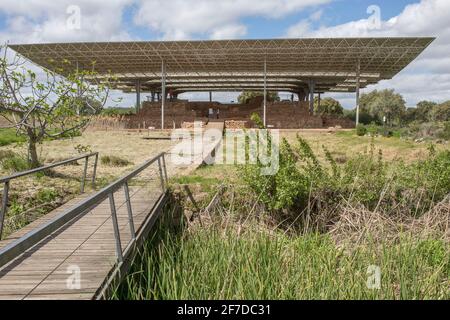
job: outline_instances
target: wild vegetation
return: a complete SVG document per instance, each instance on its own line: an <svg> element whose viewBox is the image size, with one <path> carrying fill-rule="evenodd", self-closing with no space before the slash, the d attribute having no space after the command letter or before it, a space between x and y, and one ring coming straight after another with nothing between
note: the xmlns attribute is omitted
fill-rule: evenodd
<svg viewBox="0 0 450 320"><path fill-rule="evenodd" d="M206 205L217 189L211 186L224 185L228 187L219 204L207 212L198 212L193 222L189 218L195 210L182 195L179 209L168 210L157 231L134 262L132 270L117 290L114 298L129 299L449 299L450 256L449 252L450 230L450 150L439 152L430 145L426 158L408 163L383 160L383 150L376 149L375 137L365 151L349 157L343 162L338 162L326 147L319 151L313 149L308 141L299 135L293 141L283 140L280 146L280 169L275 176L259 176L260 164L237 167L229 166L202 167L192 176L173 180L174 193L181 196L176 184L188 184L203 199L200 203ZM373 287L372 271L379 268L381 276L379 286ZM172 216L185 213L186 217L181 224L173 224Z"/></svg>
<svg viewBox="0 0 450 320"><path fill-rule="evenodd" d="M360 123L364 126L361 126L359 133L367 133L373 135L391 136L395 135L399 137L422 141L423 140L450 140L450 100L440 104L430 101L420 101L415 108L407 108L402 96L393 90L387 90L379 91L375 91L362 95L360 102ZM353 120L356 118L356 110L344 111L345 116Z"/></svg>

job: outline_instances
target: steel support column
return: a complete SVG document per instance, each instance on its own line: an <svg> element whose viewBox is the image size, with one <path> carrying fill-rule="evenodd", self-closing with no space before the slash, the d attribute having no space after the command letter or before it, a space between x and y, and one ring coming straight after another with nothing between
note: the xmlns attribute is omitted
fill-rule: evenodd
<svg viewBox="0 0 450 320"><path fill-rule="evenodd" d="M212 93L213 92L209 91L209 102L212 102Z"/></svg>
<svg viewBox="0 0 450 320"><path fill-rule="evenodd" d="M310 80L309 85L309 107L311 116L313 113L314 115L314 96L315 86L315 82L314 80Z"/></svg>
<svg viewBox="0 0 450 320"><path fill-rule="evenodd" d="M319 91L318 96L318 110L320 110L321 104L321 94Z"/></svg>
<svg viewBox="0 0 450 320"><path fill-rule="evenodd" d="M137 114L140 110L141 106L141 83L139 79L136 82L136 112Z"/></svg>
<svg viewBox="0 0 450 320"><path fill-rule="evenodd" d="M359 117L360 99L360 61L358 61L356 73L356 125L360 124L359 123Z"/></svg>
<svg viewBox="0 0 450 320"><path fill-rule="evenodd" d="M164 113L166 98L166 67L164 59L162 62L162 69L161 67L162 77L161 81L162 83L162 92L161 97L162 95L161 106L161 129L164 129Z"/></svg>
<svg viewBox="0 0 450 320"><path fill-rule="evenodd" d="M267 99L267 59L265 56L264 63L264 90L263 109L263 124L266 129L266 117Z"/></svg>

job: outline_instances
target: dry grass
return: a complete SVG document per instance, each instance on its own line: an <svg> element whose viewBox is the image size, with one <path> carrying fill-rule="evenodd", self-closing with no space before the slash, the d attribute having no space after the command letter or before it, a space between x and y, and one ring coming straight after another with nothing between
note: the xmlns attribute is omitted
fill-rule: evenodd
<svg viewBox="0 0 450 320"><path fill-rule="evenodd" d="M98 177L118 177L133 168L135 164L139 164L161 152L168 151L172 143L170 140L145 140L147 133L116 131L87 131L82 136L69 139L50 141L45 141L38 149L41 159L49 159L44 162L55 162L55 160L61 160L80 155L75 148L79 145L90 147L92 151L99 152L100 156L105 155L113 155L130 161L129 165L121 168L99 165L98 170ZM63 173L69 175L80 176L82 168L75 166L66 166L57 170ZM1 149L19 151L25 154L26 150L26 146L9 146ZM4 175L9 173L0 171L0 174Z"/></svg>
<svg viewBox="0 0 450 320"><path fill-rule="evenodd" d="M322 145L326 146L334 156L345 162L345 159L350 157L358 153L364 152L371 143L371 137L359 137L352 131L345 130L329 133L323 130L301 130L299 131L286 130L281 132L281 136L287 139L289 143L294 142L298 131L300 136L308 141L316 154L323 157ZM401 159L407 162L412 162L418 159L422 159L428 155L428 144L424 143L416 143L410 140L406 140L394 137L388 138L378 136L375 140L375 149L383 149L383 159L390 161ZM449 149L449 143L436 146L437 151Z"/></svg>
<svg viewBox="0 0 450 320"><path fill-rule="evenodd" d="M362 245L367 245L367 242L382 244L392 244L400 242L402 237L409 236L417 241L421 239L438 239L450 244L450 195L419 218L415 218L407 214L378 211L372 211L362 208L356 208L348 206L342 208L338 214L338 218L330 227L329 233L338 244L352 247Z"/></svg>

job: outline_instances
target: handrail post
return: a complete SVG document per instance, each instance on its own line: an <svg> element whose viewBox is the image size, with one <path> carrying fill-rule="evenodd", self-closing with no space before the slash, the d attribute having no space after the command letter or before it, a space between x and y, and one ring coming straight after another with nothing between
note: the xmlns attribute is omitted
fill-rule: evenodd
<svg viewBox="0 0 450 320"><path fill-rule="evenodd" d="M166 164L165 157L165 153L163 153L162 156L163 167L164 171L165 181L166 181L166 185L168 185L168 178Z"/></svg>
<svg viewBox="0 0 450 320"><path fill-rule="evenodd" d="M111 214L114 232L115 239L116 243L116 252L117 258L120 263L123 262L123 257L121 241L120 237L120 233L118 224L117 215L114 198L114 196L112 190L110 194L109 192L109 198Z"/></svg>
<svg viewBox="0 0 450 320"><path fill-rule="evenodd" d="M82 180L81 183L81 193L84 193L85 186L85 182L87 174L88 161L89 157L87 156L86 155L84 169Z"/></svg>
<svg viewBox="0 0 450 320"><path fill-rule="evenodd" d="M94 164L92 180L92 187L95 188L96 176L97 172L98 158L99 156L98 151L95 155Z"/></svg>
<svg viewBox="0 0 450 320"><path fill-rule="evenodd" d="M5 216L6 218L8 200L9 186L9 180L4 182L3 196L2 199L2 206L0 214L0 239L2 238Z"/></svg>
<svg viewBox="0 0 450 320"><path fill-rule="evenodd" d="M131 236L134 241L136 238L136 234L134 225L134 221L132 209L131 205L130 196L129 190L128 181L124 183L124 190L127 207L129 223Z"/></svg>
<svg viewBox="0 0 450 320"><path fill-rule="evenodd" d="M158 165L160 177L161 183L162 191L165 192L165 186L162 167L161 161L161 157L159 157L157 161L158 161Z"/></svg>

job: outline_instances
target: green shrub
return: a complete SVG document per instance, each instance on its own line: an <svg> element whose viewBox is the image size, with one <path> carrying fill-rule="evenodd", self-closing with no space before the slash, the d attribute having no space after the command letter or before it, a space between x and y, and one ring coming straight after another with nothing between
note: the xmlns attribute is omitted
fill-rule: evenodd
<svg viewBox="0 0 450 320"><path fill-rule="evenodd" d="M360 124L356 126L356 134L359 136L364 136L366 135L368 131L366 127L364 125Z"/></svg>
<svg viewBox="0 0 450 320"><path fill-rule="evenodd" d="M132 164L131 162L125 159L121 158L117 156L111 155L106 155L101 157L101 163L108 166L119 167L124 167Z"/></svg>
<svg viewBox="0 0 450 320"><path fill-rule="evenodd" d="M133 107L127 108L115 107L112 107L108 108L104 108L101 113L103 115L110 116L127 115L131 115L136 113L136 109Z"/></svg>
<svg viewBox="0 0 450 320"><path fill-rule="evenodd" d="M292 147L285 139L281 142L279 150L279 170L272 176L264 176L260 174L261 164L242 166L242 178L246 185L254 192L256 197L271 211L297 214L306 209L323 208L328 206L339 205L343 200L355 206L363 206L369 210L380 209L388 211L392 209L403 209L406 213L418 216L424 213L450 193L450 151L445 151L438 154L432 151L427 159L411 164L407 164L400 162L392 164L383 161L383 155L381 150L376 151L373 139L369 151L363 154L359 154L347 160L345 164L338 166L336 161L328 150L324 149L327 165L320 162L307 142L297 135L297 143Z"/></svg>
<svg viewBox="0 0 450 320"><path fill-rule="evenodd" d="M437 134L437 138L445 140L450 140L450 121L448 121L443 123L443 127Z"/></svg>
<svg viewBox="0 0 450 320"><path fill-rule="evenodd" d="M27 170L29 167L27 159L13 152L6 151L1 155L0 156L0 163L3 169L12 172L19 172Z"/></svg>

